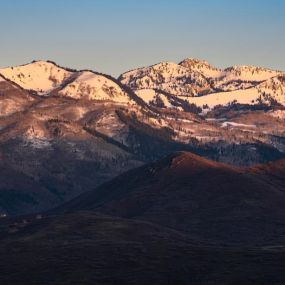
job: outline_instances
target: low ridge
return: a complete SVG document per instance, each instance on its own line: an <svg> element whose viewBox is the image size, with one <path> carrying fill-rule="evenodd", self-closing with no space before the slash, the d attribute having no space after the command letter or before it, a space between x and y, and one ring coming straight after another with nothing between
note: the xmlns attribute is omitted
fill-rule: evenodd
<svg viewBox="0 0 285 285"><path fill-rule="evenodd" d="M285 201L285 182L282 178L282 184L272 184L272 176L265 176L250 169L240 169L208 160L189 153L177 153L155 163L131 171L98 188L91 192L87 193L63 207L62 211L72 212L80 210L94 210L106 214L128 218L144 220L179 230L192 235L198 236L202 240L211 240L221 244L230 243L240 243L253 245L267 243L275 239L277 243L280 237L275 230L282 230L279 223L284 224L285 213L284 209ZM266 226L267 231L263 232Z"/></svg>

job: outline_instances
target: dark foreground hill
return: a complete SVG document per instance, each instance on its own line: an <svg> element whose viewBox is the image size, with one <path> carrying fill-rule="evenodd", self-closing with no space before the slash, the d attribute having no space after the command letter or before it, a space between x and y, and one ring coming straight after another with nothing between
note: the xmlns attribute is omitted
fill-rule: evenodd
<svg viewBox="0 0 285 285"><path fill-rule="evenodd" d="M189 153L177 153L158 162L135 169L51 212L35 216L3 218L0 223L0 284L235 284L284 284L285 245L284 214L285 210L283 161L248 169L239 169L211 161Z"/></svg>
<svg viewBox="0 0 285 285"><path fill-rule="evenodd" d="M206 244L175 231L145 222L97 215L91 212L79 212L75 214L62 215L56 218L44 218L40 220L36 220L18 232L1 238L0 252L1 284L11 285L26 284L32 285L45 284L133 284L231 284L284 284L285 272L284 274L285 250L281 247L261 247L255 248L233 247L222 247Z"/></svg>
<svg viewBox="0 0 285 285"><path fill-rule="evenodd" d="M241 169L208 160L190 153L182 152L170 156L160 161L131 171L122 175L94 191L85 194L64 207L65 211L73 212L77 210L95 210L105 214L127 218L144 220L163 225L198 237L203 240L214 240L222 244L226 243L261 244L280 239L280 235L284 234L285 224L285 175L284 161L279 161L263 166L246 169Z"/></svg>

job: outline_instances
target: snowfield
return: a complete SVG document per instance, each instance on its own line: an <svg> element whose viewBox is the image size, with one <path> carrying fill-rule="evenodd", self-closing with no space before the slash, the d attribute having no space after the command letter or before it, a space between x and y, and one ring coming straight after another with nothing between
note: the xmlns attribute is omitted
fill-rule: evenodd
<svg viewBox="0 0 285 285"><path fill-rule="evenodd" d="M221 105L225 106L235 101L236 101L241 104L247 104L252 105L255 103L259 96L258 90L254 88L245 90L240 90L229 92L227 92L215 93L199 97L191 97L187 98L187 101L200 107L202 107L206 104L209 108L213 108L216 106Z"/></svg>
<svg viewBox="0 0 285 285"><path fill-rule="evenodd" d="M252 88L237 90L233 91L213 93L207 95L196 97L192 97L178 96L176 97L182 100L186 100L188 103L193 104L201 108L206 107L206 109L211 109L219 105L226 106L232 103L245 104L250 105L254 105L259 104L261 99L263 102L267 102L269 98L273 99L279 103L285 106L285 81L281 81L280 77L275 77L267 80ZM152 89L145 89L136 91L136 94L148 103L154 100L158 93ZM172 107L172 104L169 103L167 98L162 96L159 94L160 97L165 104L166 107Z"/></svg>
<svg viewBox="0 0 285 285"><path fill-rule="evenodd" d="M89 72L86 71L81 73L73 82L69 84L60 91L59 90L59 95L70 97L77 99L84 98L92 100L113 100L120 103L127 103L131 101L127 93L126 93L114 82L106 78L106 77Z"/></svg>
<svg viewBox="0 0 285 285"><path fill-rule="evenodd" d="M170 108L174 107L173 106L166 95L159 93L152 89L144 89L136 91L136 94L148 104L150 104L155 101L160 100L162 104L163 102L164 107Z"/></svg>

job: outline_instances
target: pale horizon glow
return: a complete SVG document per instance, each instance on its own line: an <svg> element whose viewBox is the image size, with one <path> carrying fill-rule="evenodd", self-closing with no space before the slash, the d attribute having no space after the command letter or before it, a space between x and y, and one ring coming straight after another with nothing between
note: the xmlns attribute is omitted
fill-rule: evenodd
<svg viewBox="0 0 285 285"><path fill-rule="evenodd" d="M158 0L154 1L146 0L142 1L86 0L39 1L33 0L0 0L2 13L0 20L1 37L0 54L0 67L12 66L25 64L35 60L51 60L62 66L79 69L90 69L117 76L123 72L136 68L150 65L163 61L179 62L184 59L190 57L205 60L216 67L223 68L234 65L254 65L279 70L285 70L284 48L285 44L285 1L281 0L242 0L238 1L218 0L180 0L176 1Z"/></svg>

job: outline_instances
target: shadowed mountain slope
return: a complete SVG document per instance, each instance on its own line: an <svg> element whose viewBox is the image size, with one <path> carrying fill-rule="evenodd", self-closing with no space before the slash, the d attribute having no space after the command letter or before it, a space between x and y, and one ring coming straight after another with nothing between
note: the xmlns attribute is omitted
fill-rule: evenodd
<svg viewBox="0 0 285 285"><path fill-rule="evenodd" d="M128 218L144 220L159 224L197 236L202 240L214 240L222 244L227 243L260 244L284 239L285 195L285 182L280 173L284 173L284 168L280 167L285 162L277 162L266 166L247 169L240 169L208 160L189 153L182 152L170 156L158 162L133 170L119 177L91 192L85 194L68 204L63 210L70 212L77 210L94 210L106 214ZM275 176L278 169L279 177Z"/></svg>
<svg viewBox="0 0 285 285"><path fill-rule="evenodd" d="M284 219L284 160L247 169L239 169L205 159L191 153L179 152L157 162L131 171L53 211L39 215L33 215L2 218L0 222L0 281L4 284L23 284L23 279L28 284L142 284L211 284L246 284L282 284L284 279L285 246Z"/></svg>

